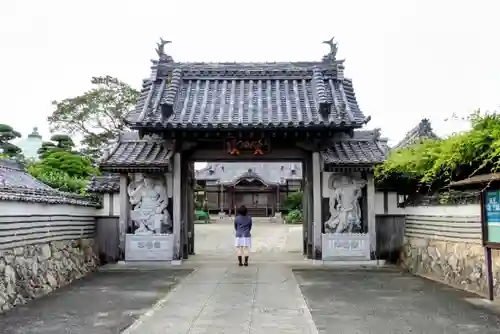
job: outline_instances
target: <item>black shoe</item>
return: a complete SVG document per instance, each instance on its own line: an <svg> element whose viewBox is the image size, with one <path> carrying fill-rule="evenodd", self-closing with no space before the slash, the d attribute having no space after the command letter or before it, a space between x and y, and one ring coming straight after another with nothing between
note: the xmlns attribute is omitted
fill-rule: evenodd
<svg viewBox="0 0 500 334"><path fill-rule="evenodd" d="M245 257L245 261L244 266L246 266L247 268L248 264L248 258L250 257L246 256Z"/></svg>
<svg viewBox="0 0 500 334"><path fill-rule="evenodd" d="M243 266L242 259L241 255L240 257L239 255L238 258L239 266Z"/></svg>

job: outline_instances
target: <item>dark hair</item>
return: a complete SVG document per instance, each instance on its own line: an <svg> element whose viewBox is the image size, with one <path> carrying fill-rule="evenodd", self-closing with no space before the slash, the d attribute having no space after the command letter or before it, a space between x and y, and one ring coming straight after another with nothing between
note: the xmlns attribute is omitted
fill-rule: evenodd
<svg viewBox="0 0 500 334"><path fill-rule="evenodd" d="M237 213L240 215L245 216L247 215L247 208L243 205L241 206L237 209Z"/></svg>

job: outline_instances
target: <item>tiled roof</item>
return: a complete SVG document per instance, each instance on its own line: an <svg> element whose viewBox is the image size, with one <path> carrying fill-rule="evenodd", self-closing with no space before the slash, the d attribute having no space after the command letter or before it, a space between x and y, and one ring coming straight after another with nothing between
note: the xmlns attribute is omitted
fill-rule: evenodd
<svg viewBox="0 0 500 334"><path fill-rule="evenodd" d="M426 138L431 139L435 139L440 138L433 132L429 119L422 119L421 122L407 133L403 140L393 147L394 149L406 147L410 146Z"/></svg>
<svg viewBox="0 0 500 334"><path fill-rule="evenodd" d="M380 139L378 130L376 131L355 131L352 138L345 136L333 139L331 143L331 148L325 150L321 152L323 160L326 165L371 165L383 162L387 156L388 148L386 139Z"/></svg>
<svg viewBox="0 0 500 334"><path fill-rule="evenodd" d="M169 166L172 153L166 146L164 140L146 136L141 140L136 132L123 132L120 136L117 142L111 150L106 152L102 158L99 165L102 170L107 170L119 172L122 171L145 170L164 170Z"/></svg>
<svg viewBox="0 0 500 334"><path fill-rule="evenodd" d="M195 172L195 178L198 180L216 180L223 184L231 184L242 178L251 177L260 178L264 183L269 184L286 183L286 180L302 180L302 167L300 163L290 163L268 162L263 163L241 162L232 162L230 163L208 163L206 167Z"/></svg>
<svg viewBox="0 0 500 334"><path fill-rule="evenodd" d="M351 79L344 78L344 64L333 57L326 57L322 62L266 63L176 63L171 60L154 62L151 78L144 81L142 90L135 109L127 118L127 122L133 126L158 126L178 128L197 127L202 128L219 127L223 128L268 127L360 127L367 122L357 103Z"/></svg>
<svg viewBox="0 0 500 334"><path fill-rule="evenodd" d="M120 175L103 175L101 176L94 176L87 187L87 191L93 193L114 193L119 192L120 188Z"/></svg>
<svg viewBox="0 0 500 334"><path fill-rule="evenodd" d="M59 191L54 189L34 178L26 172L22 165L14 161L4 159L0 159L0 200L17 201L36 202L54 204L68 204L90 206L97 206L98 204L86 197Z"/></svg>

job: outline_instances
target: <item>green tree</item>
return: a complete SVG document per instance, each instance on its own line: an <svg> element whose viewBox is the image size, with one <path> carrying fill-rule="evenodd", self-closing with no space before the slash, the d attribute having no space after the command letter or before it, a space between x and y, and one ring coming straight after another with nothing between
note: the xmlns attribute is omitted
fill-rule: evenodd
<svg viewBox="0 0 500 334"><path fill-rule="evenodd" d="M40 145L42 146L37 150L38 156L39 154L39 159L44 159L46 155L56 148L58 148L55 146L57 145L52 142L44 142Z"/></svg>
<svg viewBox="0 0 500 334"><path fill-rule="evenodd" d="M73 152L65 150L61 150L57 146L45 153L44 157L39 161L32 164L28 167L28 172L36 178L54 188L64 191L82 193L87 185L88 181L92 175L95 175L99 172L93 166L89 158Z"/></svg>
<svg viewBox="0 0 500 334"><path fill-rule="evenodd" d="M0 124L0 144L1 154L9 158L18 157L22 150L17 146L9 142L12 140L21 137L21 133L15 130L10 126L5 124Z"/></svg>
<svg viewBox="0 0 500 334"><path fill-rule="evenodd" d="M75 145L71 137L67 135L63 134L54 134L50 139L51 141L56 143L56 147L62 150L69 151L71 151L75 146Z"/></svg>
<svg viewBox="0 0 500 334"><path fill-rule="evenodd" d="M386 161L376 168L376 177L380 183L392 178L398 181L402 179L413 181L413 185L425 191L436 191L446 186L453 181L460 180L478 174L495 172L500 169L500 115L493 113L481 113L478 109L468 117L471 126L471 130L452 135L445 139L429 139L408 147L392 151Z"/></svg>
<svg viewBox="0 0 500 334"><path fill-rule="evenodd" d="M65 99L61 101L53 101L55 108L48 120L52 130L62 130L82 136L83 153L93 158L99 157L104 147L111 140L117 137L120 132L126 129L123 119L133 108L137 99L139 92L127 84L115 78L106 76L92 78L92 84L95 86L90 90L78 96Z"/></svg>
<svg viewBox="0 0 500 334"><path fill-rule="evenodd" d="M70 152L77 153L72 151L75 145L71 137L67 135L63 134L55 134L50 138L51 142L43 142L41 146L38 150L39 158L42 159L46 158L48 154L56 151L61 152Z"/></svg>

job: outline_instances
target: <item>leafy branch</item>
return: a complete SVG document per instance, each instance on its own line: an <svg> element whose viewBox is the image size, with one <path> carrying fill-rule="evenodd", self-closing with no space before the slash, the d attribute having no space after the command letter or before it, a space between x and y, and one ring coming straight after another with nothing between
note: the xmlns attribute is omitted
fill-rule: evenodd
<svg viewBox="0 0 500 334"><path fill-rule="evenodd" d="M380 183L390 178L405 178L410 179L427 191L436 191L446 186L451 182L467 178L477 174L491 173L500 170L500 115L493 113L482 113L478 109L468 117L471 127L469 131L455 134L444 139L427 139L408 147L395 150L391 152L387 160L381 165L376 168L376 178Z"/></svg>

